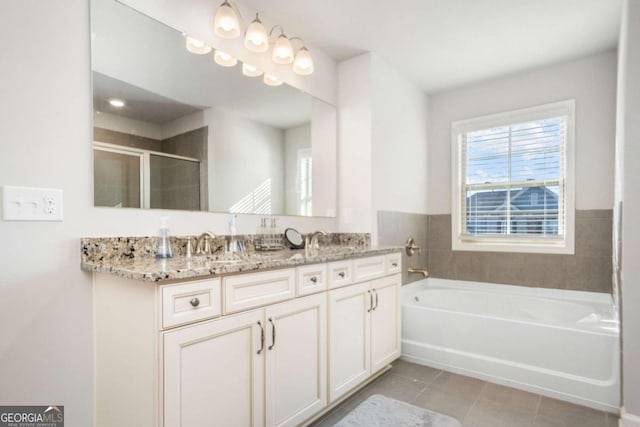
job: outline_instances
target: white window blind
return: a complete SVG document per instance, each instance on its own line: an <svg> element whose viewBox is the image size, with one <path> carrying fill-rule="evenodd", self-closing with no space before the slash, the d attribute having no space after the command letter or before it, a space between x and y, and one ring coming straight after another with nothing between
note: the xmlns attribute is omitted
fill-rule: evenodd
<svg viewBox="0 0 640 427"><path fill-rule="evenodd" d="M526 110L478 119L469 122L454 123L454 139L457 143L456 164L458 188L455 192L454 209L457 233L454 237L463 242L496 242L510 244L526 243L559 245L565 242L573 216L566 215L573 209L573 198L568 196L567 187L568 167L568 135L572 132L573 108L560 108L555 104L545 112L543 108L534 108L532 114L528 115Z"/></svg>

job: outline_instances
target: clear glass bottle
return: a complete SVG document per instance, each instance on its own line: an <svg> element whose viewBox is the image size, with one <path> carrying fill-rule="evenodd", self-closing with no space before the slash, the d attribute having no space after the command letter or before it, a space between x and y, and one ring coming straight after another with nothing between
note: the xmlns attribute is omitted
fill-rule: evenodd
<svg viewBox="0 0 640 427"><path fill-rule="evenodd" d="M157 241L156 258L161 259L172 258L172 250L170 240L168 223L169 217L161 217L160 222L159 235L158 233Z"/></svg>

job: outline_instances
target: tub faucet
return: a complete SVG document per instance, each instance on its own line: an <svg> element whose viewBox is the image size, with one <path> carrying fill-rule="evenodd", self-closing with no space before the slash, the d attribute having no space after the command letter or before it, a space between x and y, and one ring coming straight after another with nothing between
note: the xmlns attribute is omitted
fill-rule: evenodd
<svg viewBox="0 0 640 427"><path fill-rule="evenodd" d="M408 273L422 274L424 278L428 277L428 271L425 269L419 269L409 268L408 271Z"/></svg>
<svg viewBox="0 0 640 427"><path fill-rule="evenodd" d="M196 245L196 255L207 255L211 254L211 248L210 241L213 241L215 239L215 235L211 232L208 231L203 233L198 237Z"/></svg>

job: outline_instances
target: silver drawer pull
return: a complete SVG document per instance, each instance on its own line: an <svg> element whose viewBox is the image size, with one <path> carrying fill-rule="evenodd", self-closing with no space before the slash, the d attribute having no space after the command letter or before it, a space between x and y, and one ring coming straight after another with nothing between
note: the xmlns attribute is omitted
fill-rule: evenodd
<svg viewBox="0 0 640 427"><path fill-rule="evenodd" d="M265 343L265 332L263 327L260 321L257 322L258 325L261 329L261 347L257 352L258 355L262 353L264 351Z"/></svg>
<svg viewBox="0 0 640 427"><path fill-rule="evenodd" d="M272 350L275 345L276 341L276 330L275 325L271 317L267 320L271 323L272 327L272 342L270 346L269 345L268 350Z"/></svg>
<svg viewBox="0 0 640 427"><path fill-rule="evenodd" d="M195 297L190 300L190 304L194 307L198 307L200 303L200 302L199 298Z"/></svg>
<svg viewBox="0 0 640 427"><path fill-rule="evenodd" d="M314 276L310 278L310 280L312 283L316 283L317 282L317 278Z"/></svg>
<svg viewBox="0 0 640 427"><path fill-rule="evenodd" d="M344 278L345 276L345 272L341 272L339 274L338 272L338 276L341 278Z"/></svg>

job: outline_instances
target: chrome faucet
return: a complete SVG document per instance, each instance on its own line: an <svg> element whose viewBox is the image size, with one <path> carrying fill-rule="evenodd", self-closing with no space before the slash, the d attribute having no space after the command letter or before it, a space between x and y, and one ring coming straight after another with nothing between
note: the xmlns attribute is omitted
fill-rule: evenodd
<svg viewBox="0 0 640 427"><path fill-rule="evenodd" d="M312 233L307 234L305 237L305 252L306 256L310 256L312 252L316 252L319 248L318 236L327 236L327 233L321 230L319 230Z"/></svg>
<svg viewBox="0 0 640 427"><path fill-rule="evenodd" d="M314 232L307 235L307 240L306 245L308 245L313 249L319 249L319 245L318 238L320 235L325 236L327 236L327 233L321 230L319 230Z"/></svg>
<svg viewBox="0 0 640 427"><path fill-rule="evenodd" d="M211 246L210 241L213 241L215 239L215 235L211 232L208 231L203 233L198 237L196 245L196 255L207 255L211 254Z"/></svg>

